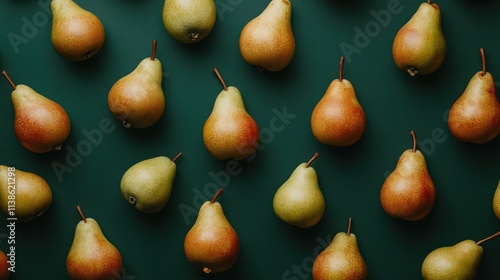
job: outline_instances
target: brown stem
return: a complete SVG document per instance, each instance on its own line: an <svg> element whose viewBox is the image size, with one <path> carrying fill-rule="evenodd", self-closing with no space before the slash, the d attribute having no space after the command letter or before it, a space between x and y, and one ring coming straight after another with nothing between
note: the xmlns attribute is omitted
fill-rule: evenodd
<svg viewBox="0 0 500 280"><path fill-rule="evenodd" d="M155 40L153 40L152 45L152 51L151 60L153 60L154 61L156 57L157 43L157 41Z"/></svg>
<svg viewBox="0 0 500 280"><path fill-rule="evenodd" d="M412 152L416 152L417 144L416 139L416 135L414 131L412 131L414 130L410 131L410 135L412 136L413 142Z"/></svg>
<svg viewBox="0 0 500 280"><path fill-rule="evenodd" d="M478 246L485 242L500 236L500 231L488 237L476 242L476 246L477 244Z"/></svg>
<svg viewBox="0 0 500 280"><path fill-rule="evenodd" d="M87 222L86 218L83 213L79 205L75 206L77 207L77 210L80 215L82 218L82 219L85 223Z"/></svg>
<svg viewBox="0 0 500 280"><path fill-rule="evenodd" d="M182 152L179 152L172 160L172 162L175 162L178 158L182 156Z"/></svg>
<svg viewBox="0 0 500 280"><path fill-rule="evenodd" d="M15 91L16 87L16 86L8 75L6 71L4 71L6 70L2 71L3 76L4 76Z"/></svg>
<svg viewBox="0 0 500 280"><path fill-rule="evenodd" d="M213 204L219 196L223 193L223 189L221 188L219 188L219 189L213 197L210 202L210 204Z"/></svg>
<svg viewBox="0 0 500 280"><path fill-rule="evenodd" d="M316 152L311 159L307 162L306 167L309 167L312 162L317 158L319 157L319 153Z"/></svg>
<svg viewBox="0 0 500 280"><path fill-rule="evenodd" d="M341 56L339 68L339 81L342 82L343 78L343 72L344 60L344 56Z"/></svg>
<svg viewBox="0 0 500 280"><path fill-rule="evenodd" d="M431 0L428 0L428 4L430 5L431 4Z"/></svg>
<svg viewBox="0 0 500 280"><path fill-rule="evenodd" d="M352 220L352 219L350 216L348 220L348 224L347 235L349 236L351 232Z"/></svg>
<svg viewBox="0 0 500 280"><path fill-rule="evenodd" d="M482 74L480 75L484 76L486 73L486 63L485 52L484 48L480 48L480 52L482 61Z"/></svg>
<svg viewBox="0 0 500 280"><path fill-rule="evenodd" d="M228 89L222 77L217 68L214 68L213 70L217 77L221 83L223 87L223 88L226 92Z"/></svg>

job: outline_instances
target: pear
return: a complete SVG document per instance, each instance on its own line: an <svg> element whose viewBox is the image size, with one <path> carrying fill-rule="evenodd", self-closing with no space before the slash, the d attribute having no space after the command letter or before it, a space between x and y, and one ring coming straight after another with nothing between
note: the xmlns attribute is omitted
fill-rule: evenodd
<svg viewBox="0 0 500 280"><path fill-rule="evenodd" d="M254 153L258 144L259 136L259 129L257 124L246 110L240 91L235 87L231 86L227 87L223 79L215 67L214 71L222 85L223 89L219 94L216 99L211 113L204 124L202 137L205 146L211 155L220 160L229 159L241 160L246 158Z"/></svg>
<svg viewBox="0 0 500 280"><path fill-rule="evenodd" d="M395 168L385 180L380 191L380 198L381 204L385 212L390 216L410 221L414 221L421 220L429 214L433 207L435 200L435 187L428 171L424 155L420 151L416 149L416 135L412 130L410 133L413 139L413 148L404 151L400 157Z"/></svg>
<svg viewBox="0 0 500 280"><path fill-rule="evenodd" d="M291 24L292 6L290 0L272 0L262 13L247 23L242 30L239 39L239 47L241 55L246 62L257 67L261 71L265 70L273 72L280 71L290 64L295 54L295 39L293 33Z"/></svg>
<svg viewBox="0 0 500 280"><path fill-rule="evenodd" d="M146 213L154 213L160 211L167 203L170 197L176 173L176 166L175 161L183 154L180 153L171 160L168 157L160 156L144 160L137 163L132 166L126 171L122 177L120 187L121 192L126 201L140 211Z"/></svg>
<svg viewBox="0 0 500 280"><path fill-rule="evenodd" d="M214 0L165 0L162 13L162 19L166 30L173 38L183 43L195 43L201 41L211 33L216 21L216 6Z"/></svg>
<svg viewBox="0 0 500 280"><path fill-rule="evenodd" d="M82 219L76 226L73 242L67 256L66 263L67 271L70 279L74 280L79 279L115 279L115 276L121 274L122 266L122 258L120 253L116 247L105 237L98 224L94 219L85 217L78 205L77 209Z"/></svg>
<svg viewBox="0 0 500 280"><path fill-rule="evenodd" d="M52 202L52 192L50 187L46 181L40 176L34 173L20 170L13 167L8 167L0 164L0 206L5 213L10 216L14 216L21 221L30 221L43 214L48 209ZM9 198L14 198L15 205L13 205L8 202L13 200Z"/></svg>
<svg viewBox="0 0 500 280"><path fill-rule="evenodd" d="M210 201L204 202L200 208L198 216L194 224L187 234L184 241L184 252L189 262L206 273L216 273L228 270L235 264L239 255L239 239L236 232L229 222L224 214L221 204L215 201L222 193L224 189L220 188Z"/></svg>
<svg viewBox="0 0 500 280"><path fill-rule="evenodd" d="M8 279L10 275L9 266L10 266L8 261L9 261L7 256L4 252L0 250L0 280L6 280Z"/></svg>
<svg viewBox="0 0 500 280"><path fill-rule="evenodd" d="M279 187L274 196L273 201L273 209L278 218L290 225L302 228L308 228L317 224L321 219L324 213L325 207L325 200L319 186L316 172L310 164L320 155L317 153L306 163L299 164L286 181Z"/></svg>
<svg viewBox="0 0 500 280"><path fill-rule="evenodd" d="M103 46L105 39L105 32L103 24L96 15L82 8L72 0L52 0L51 5L51 9L53 17L52 22L51 41L54 48L59 55L71 61L79 61L88 59L94 56Z"/></svg>
<svg viewBox="0 0 500 280"><path fill-rule="evenodd" d="M500 219L500 179L498 183L498 184L494 193L493 202L493 208L495 216L499 219Z"/></svg>
<svg viewBox="0 0 500 280"><path fill-rule="evenodd" d="M500 104L496 96L495 84L492 75L486 71L486 65L485 52L482 47L480 51L482 59L483 69L472 77L463 93L454 103L449 111L448 120L449 130L458 140L478 144L483 144L493 140L500 134Z"/></svg>
<svg viewBox="0 0 500 280"><path fill-rule="evenodd" d="M341 232L337 233L329 244L316 258L313 264L312 271L312 276L313 280L329 280L333 279L338 280L356 280L367 279L367 266L359 250L356 236L350 231L352 220L350 217L349 221L347 233Z"/></svg>
<svg viewBox="0 0 500 280"><path fill-rule="evenodd" d="M124 127L129 128L143 128L151 126L157 122L161 117L165 108L165 97L162 88L162 75L163 75L161 62L154 56L156 56L157 41L153 39L153 48L151 57L143 59L132 72L118 80L111 88L108 95L108 105L112 114L117 120L121 121Z"/></svg>
<svg viewBox="0 0 500 280"><path fill-rule="evenodd" d="M472 240L464 240L452 246L447 246L438 248L429 253L425 258L422 264L421 272L424 280L452 279L455 280L471 280L476 279L477 271L482 259L483 251L481 244L496 237L500 236L500 232L498 232L482 240L475 242Z"/></svg>
<svg viewBox="0 0 500 280"><path fill-rule="evenodd" d="M366 119L364 111L357 98L353 85L347 79L343 79L342 71L343 73L344 56L342 56L340 62L339 78L332 81L326 91L324 95L314 108L311 118L311 127L314 137L321 143L333 146L350 146L357 142L362 136L366 126Z"/></svg>
<svg viewBox="0 0 500 280"><path fill-rule="evenodd" d="M408 22L398 31L394 39L392 51L394 60L397 67L408 72L412 77L416 74L426 75L435 72L442 64L445 58L447 50L446 41L442 32L441 25L441 11L438 5L433 3L430 0L421 4L418 9Z"/></svg>
<svg viewBox="0 0 500 280"><path fill-rule="evenodd" d="M63 142L69 137L70 127L70 120L68 115L62 106L55 102L38 93L31 88L25 85L15 85L4 70L2 73L11 85L13 89L11 97L13 103L15 116L14 127L14 131L17 138L21 145L30 151L37 153L44 153L53 150L60 150Z"/></svg>

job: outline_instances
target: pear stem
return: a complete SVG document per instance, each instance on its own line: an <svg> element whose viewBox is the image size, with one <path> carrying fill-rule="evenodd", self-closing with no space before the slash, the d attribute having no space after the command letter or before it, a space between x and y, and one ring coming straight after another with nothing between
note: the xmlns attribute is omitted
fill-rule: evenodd
<svg viewBox="0 0 500 280"><path fill-rule="evenodd" d="M306 168L310 166L310 165L315 159L319 157L319 153L316 152L311 159L307 162L306 167Z"/></svg>
<svg viewBox="0 0 500 280"><path fill-rule="evenodd" d="M348 223L347 235L350 236L352 224L352 218L350 217L349 216Z"/></svg>
<svg viewBox="0 0 500 280"><path fill-rule="evenodd" d="M410 131L410 135L412 136L413 142L412 152L416 152L417 144L416 139L416 135L414 131L412 131L414 130Z"/></svg>
<svg viewBox="0 0 500 280"><path fill-rule="evenodd" d="M223 189L221 188L219 188L219 189L213 197L210 202L210 204L213 204L219 196L223 193Z"/></svg>
<svg viewBox="0 0 500 280"><path fill-rule="evenodd" d="M16 89L16 86L8 75L6 71L4 71L6 70L2 71L2 74L7 80L14 90Z"/></svg>
<svg viewBox="0 0 500 280"><path fill-rule="evenodd" d="M478 246L485 242L500 236L500 231L488 237L476 242L476 246L477 244Z"/></svg>
<svg viewBox="0 0 500 280"><path fill-rule="evenodd" d="M343 78L343 72L344 60L344 56L341 56L339 68L339 81L342 82Z"/></svg>
<svg viewBox="0 0 500 280"><path fill-rule="evenodd" d="M214 68L213 70L223 87L223 88L226 92L228 89L222 77L217 68Z"/></svg>
<svg viewBox="0 0 500 280"><path fill-rule="evenodd" d="M79 205L75 206L77 207L77 210L80 215L82 218L82 219L85 223L87 222L86 218L83 213Z"/></svg>
<svg viewBox="0 0 500 280"><path fill-rule="evenodd" d="M486 63L485 52L484 48L480 48L480 52L482 61L482 74L480 75L484 76L486 73Z"/></svg>
<svg viewBox="0 0 500 280"><path fill-rule="evenodd" d="M428 0L428 4L430 5L431 4L431 0Z"/></svg>
<svg viewBox="0 0 500 280"><path fill-rule="evenodd" d="M152 45L152 51L151 60L153 60L154 61L156 57L157 43L157 41L155 40L153 40Z"/></svg>
<svg viewBox="0 0 500 280"><path fill-rule="evenodd" d="M182 152L179 152L172 160L172 162L175 162L178 158L182 156Z"/></svg>

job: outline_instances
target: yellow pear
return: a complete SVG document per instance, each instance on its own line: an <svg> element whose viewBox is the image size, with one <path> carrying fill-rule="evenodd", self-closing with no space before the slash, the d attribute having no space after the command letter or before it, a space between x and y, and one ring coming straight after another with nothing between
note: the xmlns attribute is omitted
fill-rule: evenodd
<svg viewBox="0 0 500 280"><path fill-rule="evenodd" d="M248 63L256 66L260 71L265 70L273 72L282 70L292 61L295 51L295 39L292 30L291 22L292 6L290 0L272 0L262 13L247 23L241 32L239 40L239 44L240 52L244 60Z"/></svg>
<svg viewBox="0 0 500 280"><path fill-rule="evenodd" d="M53 14L51 37L52 44L57 53L63 57L71 61L79 61L87 59L94 56L103 46L105 38L105 32L103 24L96 15L82 8L72 0L52 0L51 5L52 16Z"/></svg>
<svg viewBox="0 0 500 280"><path fill-rule="evenodd" d="M15 85L4 70L2 73L11 85L13 89L11 97L14 108L15 117L14 124L14 131L17 138L23 147L35 153L44 153L55 149L60 150L64 141L66 140L70 132L70 119L63 107L57 103L38 93L31 88L25 85Z"/></svg>
<svg viewBox="0 0 500 280"><path fill-rule="evenodd" d="M495 214L498 219L500 219L500 179L499 181L495 191L493 199L493 209Z"/></svg>
<svg viewBox="0 0 500 280"><path fill-rule="evenodd" d="M290 225L302 228L308 228L317 224L323 216L325 209L325 201L322 193L319 187L316 171L310 164L320 155L316 153L307 163L300 163L286 181L279 187L274 196L273 201L273 209L278 218Z"/></svg>
<svg viewBox="0 0 500 280"><path fill-rule="evenodd" d="M441 27L441 11L438 5L433 3L430 0L421 4L418 9L408 22L398 31L395 37L392 50L393 54L393 58L398 68L405 70L411 75L420 74L424 75L433 73L441 66L445 58L447 50L446 42Z"/></svg>
<svg viewBox="0 0 500 280"><path fill-rule="evenodd" d="M343 67L344 57L342 56L340 62L339 79L336 79L331 82L324 95L314 108L311 118L311 127L314 137L320 142L328 145L337 146L350 146L357 142L362 136L366 126L366 119L364 111L357 98L353 86L347 79L343 79Z"/></svg>
<svg viewBox="0 0 500 280"><path fill-rule="evenodd" d="M213 69L224 89L219 93L216 99L211 113L204 124L202 137L206 148L212 156L220 160L229 159L241 160L247 158L255 152L259 137L259 132L258 125L246 110L240 91L235 87L231 86L227 87L217 69Z"/></svg>
<svg viewBox="0 0 500 280"><path fill-rule="evenodd" d="M20 170L13 167L8 167L0 164L0 206L7 215L15 217L22 222L30 221L42 215L48 209L52 202L52 192L50 187L46 181L40 176L34 173ZM15 200L15 204L11 203Z"/></svg>
<svg viewBox="0 0 500 280"><path fill-rule="evenodd" d="M411 135L413 139L413 149L405 150L401 156L395 168L385 180L380 191L380 198L381 204L385 212L390 216L410 221L415 221L420 220L427 216L433 208L436 194L434 184L429 174L424 156L420 151L416 149L416 138L415 133L411 130Z"/></svg>
<svg viewBox="0 0 500 280"><path fill-rule="evenodd" d="M438 248L429 253L425 258L422 264L421 271L424 280L439 280L443 279L458 280L472 280L476 279L476 275L483 256L483 249L480 244L497 237L500 236L500 232L498 232L482 240L476 242L472 240L464 240L452 246L447 246Z"/></svg>
<svg viewBox="0 0 500 280"><path fill-rule="evenodd" d="M153 40L152 56L144 59L139 64L132 72L118 80L111 88L108 95L108 105L112 114L117 120L121 121L124 127L129 128L143 128L151 126L157 122L164 113L165 105L165 98L162 87L162 75L163 75L161 63L156 56L157 41Z"/></svg>
<svg viewBox="0 0 500 280"><path fill-rule="evenodd" d="M328 246L317 256L313 264L312 271L312 276L313 280L360 280L367 279L367 266L359 250L356 236L351 231L351 224L352 220L350 217L347 233L341 232L336 234Z"/></svg>
<svg viewBox="0 0 500 280"><path fill-rule="evenodd" d="M222 194L223 190L221 187L211 200L207 201L200 207L198 216L194 224L187 234L184 241L184 251L187 259L196 267L206 273L217 273L225 271L231 268L237 261L239 254L239 238L236 232L229 222L224 214L221 204L215 200Z"/></svg>
<svg viewBox="0 0 500 280"><path fill-rule="evenodd" d="M486 71L486 62L484 49L482 47L480 51L482 59L483 69L472 77L463 93L454 103L449 111L448 120L449 131L460 141L483 144L493 140L500 134L500 104L496 96L495 84L492 75Z"/></svg>

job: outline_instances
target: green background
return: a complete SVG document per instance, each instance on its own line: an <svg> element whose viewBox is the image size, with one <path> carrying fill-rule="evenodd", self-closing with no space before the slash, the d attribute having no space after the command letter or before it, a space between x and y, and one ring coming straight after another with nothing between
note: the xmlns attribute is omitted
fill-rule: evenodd
<svg viewBox="0 0 500 280"><path fill-rule="evenodd" d="M417 9L422 1L326 0L305 1L293 0L292 24L297 46L295 57L286 69L277 73L259 72L241 59L237 41L243 26L267 6L268 0L218 0L218 18L212 33L196 46L177 43L164 29L161 17L163 1L98 0L76 1L82 7L95 13L104 24L107 37L103 49L88 61L70 62L57 55L50 44L51 14L44 11L49 1L6 0L0 2L0 64L17 84L25 84L62 105L71 117L72 131L62 151L39 154L30 153L18 143L13 132L13 110L9 94L12 90L5 80L0 81L0 163L39 174L51 185L54 203L42 217L16 226L16 271L10 279L66 279L65 259L79 218L75 206L80 204L87 216L97 220L106 236L122 253L125 271L122 279L309 279L315 248L322 248L337 232L346 230L348 217L353 217L353 228L371 279L421 279L420 269L423 259L431 250L467 239L479 240L500 230L500 221L493 215L492 198L500 176L500 138L483 145L460 143L448 132L446 113L463 91L472 75L481 69L479 47L485 47L489 73L500 76L500 1L439 1L443 18L442 26L448 45L448 52L443 66L433 75L412 77L394 65L391 52L393 36ZM398 10L373 32L369 42L350 57L344 68L344 78L352 82L367 117L367 126L363 138L351 147L329 147L316 141L310 130L310 114L331 81L337 77L342 42L355 46L356 26L363 30L375 18L371 12L386 10L389 3L398 4ZM239 162L241 172L235 176L223 177L228 162L216 160L204 148L201 136L203 125L222 86L211 70L218 67L227 84L239 87L247 108L263 132L259 150L253 159ZM223 184L225 192L219 199L229 220L239 235L241 250L237 263L227 272L206 276L187 261L183 251L183 239L196 219L196 214L182 215L180 207L196 209L200 202L213 194L215 183ZM165 113L156 125L148 129L127 130L112 118L107 106L107 94L114 82L134 69L141 59L149 57L153 38L158 41L157 58L161 60L164 73L163 88L167 102ZM415 131L437 191L437 199L431 215L419 222L406 222L388 217L380 207L379 192L386 172L392 171L401 153L411 147L410 129ZM309 229L291 228L273 214L272 201L275 192L297 165L308 160L316 151L321 154L314 164L326 202L326 212L319 224ZM157 214L143 214L128 206L118 190L121 176L133 163L159 155L174 156L179 152L185 153L177 162L177 173L171 198L166 207ZM479 279L499 278L500 239L484 243L484 257L479 270ZM87 151L83 145L90 143L84 133L99 130L99 123L110 120L112 129ZM72 170L58 178L52 166L55 162L69 166ZM279 112L285 111L292 116L280 127L273 126ZM80 162L68 161L68 148L83 152ZM8 33L24 37L25 41L16 48L9 40ZM7 250L6 228L0 229L0 249ZM22 35L27 21L36 24Z"/></svg>

